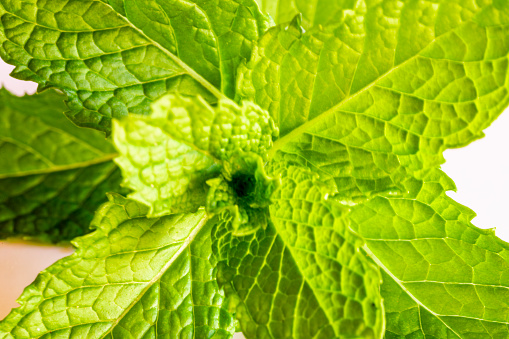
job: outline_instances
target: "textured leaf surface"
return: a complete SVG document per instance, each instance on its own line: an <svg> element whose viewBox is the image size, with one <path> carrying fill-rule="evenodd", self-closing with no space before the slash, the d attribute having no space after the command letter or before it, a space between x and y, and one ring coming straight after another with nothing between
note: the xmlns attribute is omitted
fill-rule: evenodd
<svg viewBox="0 0 509 339"><path fill-rule="evenodd" d="M49 91L39 95L20 97L15 97L4 89L0 89L0 238L21 237L56 242L68 240L87 233L95 210L106 201L105 193L109 191L120 192L120 172L117 167L111 160L115 154L113 146L98 132L80 129L68 121L62 113L65 109L62 96Z"/></svg>
<svg viewBox="0 0 509 339"><path fill-rule="evenodd" d="M460 1L420 2L410 1L400 2L388 1L357 1L354 10L343 10L336 25L315 28L303 34L296 20L289 27L281 26L269 30L260 40L249 63L240 71L238 92L239 98L252 100L269 111L278 124L283 137L276 142L271 152L282 151L290 158L307 166L337 186L338 192L347 199L358 200L373 193L396 190L407 175L420 176L422 171L443 163L442 152L447 148L463 146L482 136L482 132L502 111L508 102L508 72L509 4L497 2L472 3Z"/></svg>
<svg viewBox="0 0 509 339"><path fill-rule="evenodd" d="M289 24L273 27L253 44L269 24L252 1L81 0L19 1L0 0L0 54L17 65L15 76L62 88L70 100L70 117L79 124L108 131L110 118L135 114L115 123L114 136L127 186L133 189L136 202L114 195L95 217L96 232L77 241L78 252L48 269L22 294L21 307L0 324L0 338L66 337L107 338L185 337L206 338L231 338L236 317L247 338L368 338L407 339L424 338L506 339L509 332L509 245L470 224L473 214L444 195L455 186L439 169L444 149L463 146L476 139L508 103L509 4L504 1L288 0L260 2L281 23L302 12ZM173 92L155 103L149 117L149 103L168 91ZM204 204L212 220L206 223ZM182 211L194 213L161 216ZM33 140L21 133L21 140Z"/></svg>
<svg viewBox="0 0 509 339"><path fill-rule="evenodd" d="M343 11L350 9L354 9L357 1L353 0L337 0L333 1L327 0L258 0L262 11L271 15L276 24L280 24L289 22L298 14L302 14L302 24L303 28L308 29L318 25L336 24L343 15Z"/></svg>
<svg viewBox="0 0 509 339"><path fill-rule="evenodd" d="M168 125L178 130L181 125L171 126L171 122L172 111L165 110L160 112L160 115L143 118L132 117L114 122L113 140L120 154L116 161L123 173L125 185L134 191L129 197L150 206L150 215L161 215L178 212L195 211L199 207L205 205L206 195L206 180L218 173L218 169L214 165L214 159L196 149L192 144L185 143L171 135L166 134L164 126ZM198 105L193 101L188 101L189 105ZM208 111L203 111L205 117Z"/></svg>
<svg viewBox="0 0 509 339"><path fill-rule="evenodd" d="M254 154L258 157L266 157L267 151L272 146L272 134L277 135L277 130L267 112L250 103L239 106L229 99L223 99L213 108L202 97L190 97L168 94L152 105L152 113L149 117L135 116L115 122L114 142L121 155L115 160L122 169L126 185L135 191L130 197L151 207L150 214L156 216L179 211L192 211L205 204L208 186L205 181L220 174L222 164L238 157L237 153ZM235 164L225 166L230 174L246 167L235 160Z"/></svg>
<svg viewBox="0 0 509 339"><path fill-rule="evenodd" d="M210 224L206 223L203 210L193 214L168 216L163 218L149 219L144 216L147 211L146 207L113 194L110 202L102 206L96 215L93 224L97 229L93 234L76 239L77 252L61 260L41 273L34 283L27 288L19 300L21 307L15 309L0 324L0 338L44 338L55 337L78 338L146 338L155 337L178 338L231 338L234 328L232 317L221 308L223 296L217 285L214 275L215 260L211 253Z"/></svg>
<svg viewBox="0 0 509 339"><path fill-rule="evenodd" d="M106 199L106 192L121 192L125 191L119 186L122 180L119 169L112 161L80 168L50 173L0 179L0 238L21 238L55 243L66 241L90 232L89 225L95 211Z"/></svg>
<svg viewBox="0 0 509 339"><path fill-rule="evenodd" d="M384 314L379 289L380 278L378 270L360 249L363 241L349 229L346 209L338 204L324 200L325 189L307 169L292 166L283 172L282 185L273 198L275 202L270 208L272 223L264 230L260 230L252 237L232 237L225 227L218 228L216 246L229 267L221 271L221 281L230 281L241 302L236 314L246 338L381 338L383 334Z"/></svg>
<svg viewBox="0 0 509 339"><path fill-rule="evenodd" d="M437 169L424 182L416 182L408 189L417 191L416 199L390 198L378 197L364 204L354 207L350 217L354 229L366 239L366 249L383 270L382 294L387 314L387 339L398 338L460 338L469 339L492 338L506 338L509 332L509 245L495 236L493 230L480 230L469 222L475 215L471 210L455 202L445 195L445 191L455 188L451 180Z"/></svg>
<svg viewBox="0 0 509 339"><path fill-rule="evenodd" d="M57 87L68 95L70 111L66 115L77 124L109 132L112 118L125 116L129 113L148 114L150 102L168 91L202 95L212 101L221 96L220 88L226 95L233 96L234 73L241 59L250 55L252 43L268 27L269 21L259 13L255 0L214 2L198 0L194 1L169 1L147 0L101 2L88 0L18 1L2 0L0 4L0 54L4 60L17 66L12 75L20 79L38 82L43 87Z"/></svg>
<svg viewBox="0 0 509 339"><path fill-rule="evenodd" d="M67 120L62 113L65 108L62 96L53 91L49 91L39 95L23 97L19 98L10 94L7 90L1 88L0 93L1 99L0 103L2 111L0 117L0 151L2 155L0 159L0 178L16 175L17 176L52 172L55 168L68 169L79 167L83 163L97 163L110 160L115 152L114 147L100 134L93 131L79 129Z"/></svg>
<svg viewBox="0 0 509 339"><path fill-rule="evenodd" d="M265 228L269 220L269 207L272 201L273 195L280 185L280 181L279 177L271 177L266 173L262 159L258 156L251 153L240 153L235 155L235 158L241 162L237 164L238 169L234 168L224 172L228 172L220 177L207 181L207 185L210 186L207 196L206 210L209 216L228 214L232 219L230 225L232 229L233 235L240 236L246 235L254 232L260 227Z"/></svg>

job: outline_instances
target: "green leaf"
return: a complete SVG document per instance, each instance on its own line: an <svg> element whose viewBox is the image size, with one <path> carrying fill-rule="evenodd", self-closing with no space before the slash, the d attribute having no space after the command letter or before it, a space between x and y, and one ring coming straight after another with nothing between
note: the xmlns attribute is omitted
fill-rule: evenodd
<svg viewBox="0 0 509 339"><path fill-rule="evenodd" d="M283 137L276 141L269 156L273 156L280 150L288 159L309 167L336 188L342 199L357 202L382 192L402 193L403 181L412 176L422 178L428 170L444 162L442 154L445 149L463 146L483 135L482 131L501 113L508 103L509 4L504 2L473 4L451 1L437 3L408 1L400 4L387 0L365 4L360 0L354 9L344 9L334 25L313 28L304 34L295 19L291 24L270 29L259 41L249 62L240 69L237 95L240 100L252 100L270 113L278 125Z"/></svg>
<svg viewBox="0 0 509 339"><path fill-rule="evenodd" d="M1 0L0 5L0 54L5 61L17 66L12 75L16 78L38 82L41 88L56 87L67 93L69 110L66 115L79 126L91 127L109 133L111 120L132 113L145 115L149 113L149 103L168 91L192 94L200 94L213 102L224 95L232 97L234 93L235 73L237 66L242 59L250 55L252 45L271 23L260 13L254 0L218 2L200 0L190 1L137 0L129 1L116 0L111 2L86 0L19 1Z"/></svg>
<svg viewBox="0 0 509 339"><path fill-rule="evenodd" d="M16 97L4 89L0 89L1 106L0 125L1 142L0 173L1 177L44 173L51 172L56 168L63 169L81 168L83 163L98 163L110 160L114 157L115 149L101 134L94 131L78 129L61 114L65 108L63 101L64 97L53 91L48 91L38 95L21 97Z"/></svg>
<svg viewBox="0 0 509 339"><path fill-rule="evenodd" d="M117 166L111 161L80 168L44 174L38 174L0 179L0 239L11 238L19 238L56 243L65 242L90 232L89 225L94 213L98 206L105 202L107 192L124 192L120 185L122 179Z"/></svg>
<svg viewBox="0 0 509 339"><path fill-rule="evenodd" d="M244 335L249 338L382 338L384 328L384 311L379 291L380 285L380 276L377 268L361 249L364 241L349 229L346 207L325 198L326 189L309 170L293 166L281 166L283 170L281 190L276 191L270 210L272 222L265 230L261 229L254 235L245 237L233 237L227 226L216 228L214 245L223 262L217 279L224 283L231 283L239 298L237 313Z"/></svg>
<svg viewBox="0 0 509 339"><path fill-rule="evenodd" d="M364 204L354 207L350 216L352 226L366 241L365 249L381 268L383 273L382 293L387 314L387 327L386 338L458 338L467 339L490 338L505 338L509 332L509 245L496 237L493 230L478 229L469 222L476 215L470 210L447 197L445 191L455 188L453 182L439 170L435 170L422 182L415 182L414 187L409 189L418 191L415 199L378 197Z"/></svg>
<svg viewBox="0 0 509 339"><path fill-rule="evenodd" d="M122 192L120 172L115 164L111 160L115 155L115 151L111 144L98 132L80 129L67 120L62 113L65 108L63 97L52 91L33 96L17 97L12 95L4 89L0 90L0 238L18 237L55 242L67 241L89 232L89 224L97 207L106 201L105 193L109 191Z"/></svg>
<svg viewBox="0 0 509 339"><path fill-rule="evenodd" d="M121 155L115 160L123 171L126 186L135 191L129 197L150 206L150 216L159 216L170 213L195 211L199 207L206 206L207 180L219 176L223 165L223 173L229 181L233 180L237 172L250 171L249 163L239 165L237 159L241 159L237 152L244 152L246 158L266 158L268 149L272 146L272 136L278 133L267 112L250 103L239 106L229 99L223 99L213 108L202 97L189 97L176 94L168 94L152 105L152 116L131 116L114 123L114 142Z"/></svg>
<svg viewBox="0 0 509 339"><path fill-rule="evenodd" d="M177 125L173 125L172 121L179 118L172 114L181 110L166 110L162 104L154 107L155 115L147 117L131 117L114 122L113 140L120 154L115 160L121 169L124 179L124 185L133 190L129 197L150 207L149 216L160 216L165 214L196 211L199 207L205 205L206 195L206 181L218 174L218 169L213 159L193 145L193 136L189 137L191 143L184 142L166 133L167 129L180 132L180 128L193 128L187 121ZM205 105L200 101L193 101L189 100L181 102L184 113L187 113L186 104L193 105ZM203 110L203 115L207 117L207 110ZM166 97L160 100L171 102ZM180 101L178 96L172 104L176 104L176 100ZM200 145L200 139L196 139L196 143ZM201 129L197 124L194 129Z"/></svg>
<svg viewBox="0 0 509 339"><path fill-rule="evenodd" d="M333 1L327 0L258 0L262 11L271 15L276 24L280 24L289 22L298 14L302 14L302 26L306 29L319 25L336 24L343 15L344 11L350 9L354 9L356 5L357 1L351 0L337 0Z"/></svg>
<svg viewBox="0 0 509 339"><path fill-rule="evenodd" d="M221 308L224 297L215 280L215 259L211 252L210 225L202 210L192 214L182 214L153 219L146 218L147 207L116 195L110 195L110 202L100 208L92 224L97 230L93 233L77 239L74 243L78 250L74 254L57 262L41 273L32 285L27 288L19 300L21 307L15 309L0 324L0 338L24 338L55 337L78 338L142 338L157 337L180 338L184 337L207 338L231 338L235 328L231 315Z"/></svg>
<svg viewBox="0 0 509 339"><path fill-rule="evenodd" d="M78 252L47 269L21 296L21 306L0 323L0 338L136 338L157 337L230 338L238 324L248 338L335 338L382 339L420 338L503 339L509 332L509 244L470 224L474 213L449 199L445 193L455 186L439 169L445 149L463 146L483 136L483 131L509 103L509 3L505 1L439 1L262 0L261 5L279 21L292 21L265 31L270 24L253 0L210 1L120 0L86 0L22 1L0 0L0 55L17 66L14 75L39 82L42 88L57 87L67 94L71 117L77 124L107 131L114 117L114 134L125 184L134 191L130 201L114 193L94 218L95 232L76 241ZM23 122L0 125L0 131L20 144L11 152L30 156L4 158L7 173L19 173L31 180L9 181L9 191L49 174L53 164L61 171L77 171L76 163L100 166L102 157L83 148L65 155L52 151L66 143L51 142L25 129ZM48 176L39 187L48 192L79 189ZM28 189L23 197L38 196ZM29 144L38 154L20 146Z"/></svg>
<svg viewBox="0 0 509 339"><path fill-rule="evenodd" d="M252 100L270 113L279 126L283 137L276 141L268 157L306 166L319 175L330 187L330 200L352 203L351 226L368 242L362 248L382 270L384 282L381 291L385 301L388 338L505 338L509 330L508 265L507 244L495 237L492 231L482 231L471 225L472 212L449 199L444 193L454 185L436 169L443 161L442 153L445 149L464 146L483 135L482 131L503 111L508 102L509 4L497 2L471 3L452 1L435 3L379 1L375 2L356 2L354 7L346 6L334 24L328 23L304 32L297 17L291 24L272 28L260 39L250 60L240 69L237 96L239 100ZM256 319L248 331L258 331L263 320ZM239 250L231 261L241 263L243 254ZM310 237L285 237L303 243ZM265 269L264 276L276 275L273 269ZM248 260L257 261L247 253Z"/></svg>

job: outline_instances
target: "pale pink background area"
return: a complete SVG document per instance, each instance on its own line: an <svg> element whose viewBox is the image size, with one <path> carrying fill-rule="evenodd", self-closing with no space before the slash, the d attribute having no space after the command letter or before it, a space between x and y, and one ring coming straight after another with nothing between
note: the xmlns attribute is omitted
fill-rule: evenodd
<svg viewBox="0 0 509 339"><path fill-rule="evenodd" d="M508 155L509 143L509 114L507 110L486 132L487 136L463 149L445 151L446 164L441 167L456 182L458 189L457 193L449 192L448 194L457 201L473 209L479 215L473 220L477 227L488 228L497 227L496 235L509 242L509 220L507 213L509 206L509 159ZM71 253L73 249L67 248L58 248L22 243L10 243L0 242L0 320L6 315L12 307L16 306L15 300L19 295L24 287L33 281L37 273L58 259ZM21 95L25 92L33 93L36 88L35 84L12 79L8 75L12 67L7 65L0 60L0 83L12 92Z"/></svg>

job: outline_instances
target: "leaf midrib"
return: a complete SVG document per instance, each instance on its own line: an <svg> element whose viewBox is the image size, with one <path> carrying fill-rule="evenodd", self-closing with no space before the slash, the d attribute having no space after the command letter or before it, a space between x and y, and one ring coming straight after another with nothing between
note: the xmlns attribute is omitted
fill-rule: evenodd
<svg viewBox="0 0 509 339"><path fill-rule="evenodd" d="M390 270L383 264L380 260L369 248L367 244L364 244L362 248L364 249L369 257L394 280L397 285L419 306L417 307L422 307L436 318L446 327L455 334L459 338L463 338L459 334L446 323L442 320L441 316L427 307L426 305L422 304L420 300L412 294Z"/></svg>
<svg viewBox="0 0 509 339"><path fill-rule="evenodd" d="M161 279L161 278L186 249L190 246L191 242L192 242L207 223L208 219L207 214L203 211L204 213L202 218L194 228L186 239L182 242L180 247L178 250L152 279L146 283L146 286L140 293L116 320L112 324L109 330L104 333L99 339L103 339L113 331L113 330L119 323L129 312L141 299L145 294L155 283Z"/></svg>
<svg viewBox="0 0 509 339"><path fill-rule="evenodd" d="M376 85L381 80L388 76L401 67L420 56L420 53L419 53L406 60L406 61L392 68L384 74L373 81L362 89L351 95L330 108L319 115L296 128L275 142L273 148L268 153L269 159L273 159L277 151L283 147L286 144L304 133L311 128L327 118L330 115L338 111L340 107L356 98ZM430 42L430 44L436 40L436 38Z"/></svg>
<svg viewBox="0 0 509 339"><path fill-rule="evenodd" d="M272 149L268 153L269 159L273 159L278 150L279 150L285 146L288 143L299 136L306 133L306 131L322 121L321 119L326 117L340 110L340 107L345 104L354 99L359 95L368 90L376 86L379 81L388 76L394 71L408 62L418 57L423 57L419 54L416 55L397 66L393 68L361 90L327 110L311 120L309 120L305 123L301 125L287 134L282 138L275 141ZM357 112L345 111L345 112L353 114L362 114ZM400 129L402 127L396 126ZM324 138L323 135L319 137ZM408 93L404 93L408 95Z"/></svg>
<svg viewBox="0 0 509 339"><path fill-rule="evenodd" d="M302 268L298 261L294 252L294 245L292 247L280 233L276 226L276 223L274 223L274 227L277 233L276 237L279 237L284 245L289 251L291 256L295 263L302 278L303 284L307 284L318 304L320 309L322 310L326 317L329 325L332 329L335 335L339 335L336 332L336 328L333 326L334 322L330 315L326 312L326 308L324 307L323 302L316 294L314 286L310 283L308 277L302 272L306 272ZM272 216L272 218L283 219L278 217ZM312 254L318 254L320 253L314 252ZM300 250L300 248L295 248L295 249Z"/></svg>
<svg viewBox="0 0 509 339"><path fill-rule="evenodd" d="M186 140L180 136L176 136L172 133L163 129L162 130L163 132L171 138L185 145L191 149L193 151L197 152L206 157L211 159L214 163L218 165L222 165L222 160L213 155L210 150L206 150L201 148L197 146L194 142ZM209 134L208 140L210 146L210 136ZM153 125L152 125L152 127L158 127Z"/></svg>
<svg viewBox="0 0 509 339"><path fill-rule="evenodd" d="M64 165L57 165L50 167L42 169L33 170L29 170L20 172L0 174L0 179L14 178L32 175L44 174L48 174L70 170L83 168L107 162L112 161L119 154L115 153L111 153L103 156L86 161L78 162L70 164Z"/></svg>
<svg viewBox="0 0 509 339"><path fill-rule="evenodd" d="M330 115L338 111L340 107L356 98L376 85L381 80L385 78L403 66L421 56L422 52L425 50L445 34L440 35L435 37L430 41L414 55L398 65L393 67L382 75L377 78L360 90L339 102L319 115L296 128L281 138L274 142L274 146L268 153L269 159L273 159L278 150L279 150L286 144L292 140L303 134L308 130L323 120ZM448 32L454 32L472 22L474 20L468 20L455 27ZM355 70L359 67L358 63Z"/></svg>
<svg viewBox="0 0 509 339"><path fill-rule="evenodd" d="M137 119L153 129L158 129L164 134L175 141L189 147L191 152L196 152L207 158L208 158L218 165L222 165L222 160L213 155L210 150L206 150L199 147L194 143L194 136L192 141L186 140L181 135L176 135L170 130L165 129L164 127L166 123L171 123L166 120L162 119L158 119L154 120L149 116L132 116L130 120ZM126 128L124 123L114 120L113 119L112 130ZM207 139L210 141L210 134ZM126 119L126 123L128 123ZM152 122L155 121L156 123Z"/></svg>
<svg viewBox="0 0 509 339"><path fill-rule="evenodd" d="M127 17L120 14L108 3L102 3L109 8L127 23L130 27L136 31L144 37L165 54L183 69L194 79L199 83L217 98L220 99L226 97L222 92L195 71L179 58L161 45L156 41L145 34L143 31L133 24L131 22Z"/></svg>

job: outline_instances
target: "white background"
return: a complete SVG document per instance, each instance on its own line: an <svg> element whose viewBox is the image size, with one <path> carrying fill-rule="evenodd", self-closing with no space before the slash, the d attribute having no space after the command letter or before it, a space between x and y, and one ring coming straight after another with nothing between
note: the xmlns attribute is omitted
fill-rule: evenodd
<svg viewBox="0 0 509 339"><path fill-rule="evenodd" d="M505 111L493 125L486 130L486 137L475 142L463 149L449 150L445 152L446 164L442 166L443 170L455 181L458 188L457 193L449 192L448 194L457 201L473 209L478 215L473 221L476 226L483 228L497 228L496 234L504 240L509 241L509 116L509 111ZM55 261L71 252L71 248L62 248L44 247L27 244L0 242L0 320L4 317L12 307L16 306L15 300L22 290L28 284L36 277L37 273ZM33 93L36 88L35 84L16 80L7 76L13 68L0 61L0 83L12 92L21 95L25 92Z"/></svg>

